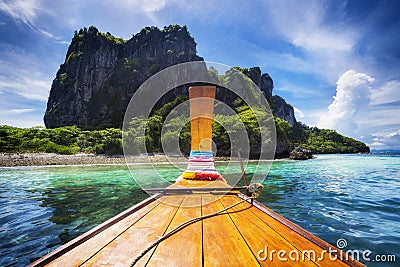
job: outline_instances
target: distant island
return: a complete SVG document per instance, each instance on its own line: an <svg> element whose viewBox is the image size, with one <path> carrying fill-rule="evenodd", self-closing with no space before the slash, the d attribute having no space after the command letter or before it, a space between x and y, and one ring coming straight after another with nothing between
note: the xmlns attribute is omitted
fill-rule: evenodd
<svg viewBox="0 0 400 267"><path fill-rule="evenodd" d="M375 150L371 150L370 153L374 154L378 154L393 155L400 155L400 150L398 149L373 149Z"/></svg>
<svg viewBox="0 0 400 267"><path fill-rule="evenodd" d="M0 126L0 152L7 153L40 152L67 154L82 152L111 155L122 154L122 123L125 110L133 94L144 81L160 70L179 63L204 60L197 53L195 40L190 34L186 26L171 25L161 29L154 27L146 27L126 41L115 37L109 33L103 33L93 26L76 31L67 52L65 60L61 65L52 84L44 118L46 128L40 127L25 129L8 126ZM333 130L319 129L315 127L309 127L295 119L293 107L281 97L273 94L273 79L266 73L262 73L259 67L246 68L234 67L251 79L261 90L270 104L275 120L277 137L276 158L289 157L291 151L298 147L310 150L314 153L369 153L370 149L364 143L342 135ZM161 127L166 117L173 108L187 99L187 85L175 89L162 98L147 121L136 121L146 128L146 145L150 153L162 153L161 142ZM232 107L243 121L251 138L251 157L257 158L258 153L257 124L248 107L233 94L228 94L219 87L216 98ZM215 123L213 131L213 139L218 148L217 156L230 156L229 139L225 130ZM189 153L190 128L189 123L179 134L182 153Z"/></svg>

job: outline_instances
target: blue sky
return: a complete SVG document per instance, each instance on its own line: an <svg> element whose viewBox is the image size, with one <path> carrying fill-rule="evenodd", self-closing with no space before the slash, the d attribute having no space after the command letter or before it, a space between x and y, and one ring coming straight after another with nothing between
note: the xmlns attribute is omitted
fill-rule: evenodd
<svg viewBox="0 0 400 267"><path fill-rule="evenodd" d="M256 1L223 0L219 1L149 0L114 1L96 0L41 0L18 0L8 1L0 0L0 124L28 127L43 124L43 116L50 87L60 64L64 62L66 52L75 30L94 25L100 30L127 39L144 27L152 25L160 27L174 23L186 25L198 44L198 53L206 60L233 66L249 67L259 66L273 78L275 87L273 92L284 97L295 108L297 119L309 125L332 129L365 142L375 149L400 147L400 1Z"/></svg>

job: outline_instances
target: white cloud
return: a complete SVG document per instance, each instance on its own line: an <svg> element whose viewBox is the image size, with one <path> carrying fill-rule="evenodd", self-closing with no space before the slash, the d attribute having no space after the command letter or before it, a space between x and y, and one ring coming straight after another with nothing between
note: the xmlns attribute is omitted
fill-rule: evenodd
<svg viewBox="0 0 400 267"><path fill-rule="evenodd" d="M304 116L303 112L299 109L295 107L293 107L295 115L297 120L300 119L304 118Z"/></svg>
<svg viewBox="0 0 400 267"><path fill-rule="evenodd" d="M164 26L164 22L160 21L161 13L166 6L172 4L168 1L164 0L117 0L113 1L103 0L90 0L84 1L72 0L68 1L62 0L57 1L49 1L50 9L54 18L54 22L62 31L66 31L66 26L69 28L70 34L75 30L92 25L96 26L102 32L109 32L118 37L128 39L142 28L146 26Z"/></svg>
<svg viewBox="0 0 400 267"><path fill-rule="evenodd" d="M364 115L359 120L359 124L360 128L363 128L366 134L370 134L371 132L375 132L374 136L387 136L394 132L400 128L400 111L400 80L391 80L383 82L371 89L370 101ZM377 84L378 82L373 83Z"/></svg>
<svg viewBox="0 0 400 267"><path fill-rule="evenodd" d="M0 110L1 113L6 114L18 114L16 115L20 114L27 113L35 111L35 109L25 108L19 108L21 109L16 109L4 110Z"/></svg>
<svg viewBox="0 0 400 267"><path fill-rule="evenodd" d="M274 92L278 93L281 92L287 92L292 94L297 98L308 98L311 96L322 96L322 92L314 90L297 84L293 84L289 81L281 79L282 80L274 81Z"/></svg>
<svg viewBox="0 0 400 267"><path fill-rule="evenodd" d="M47 18L52 17L53 19L60 20L65 17L68 12L64 9L59 10L63 13L57 14L53 13L53 11L50 11L42 1L32 0L20 0L8 1L0 0L0 11L4 12L14 20L15 22L24 24L37 33L38 33L57 42L66 42L59 37L51 33L43 27L41 21L43 18Z"/></svg>
<svg viewBox="0 0 400 267"><path fill-rule="evenodd" d="M268 4L270 6L269 13L278 32L289 42L294 45L309 51L324 50L332 50L351 51L357 40L359 34L353 29L340 24L339 19L336 24L327 25L325 22L327 7L323 2L317 1L306 1L293 3L293 1L269 1Z"/></svg>
<svg viewBox="0 0 400 267"><path fill-rule="evenodd" d="M266 58L272 62L274 67L279 68L290 71L300 73L304 73L304 74L316 72L315 67L315 65L310 61L304 58L288 53L264 52Z"/></svg>
<svg viewBox="0 0 400 267"><path fill-rule="evenodd" d="M0 4L0 10L7 13L9 15L14 19L21 22L29 25L33 25L33 22L37 15L37 13L40 9L38 1L34 0L17 0L13 1L1 1Z"/></svg>
<svg viewBox="0 0 400 267"><path fill-rule="evenodd" d="M388 72L386 67L375 68L379 63L371 60L374 55L361 55L364 46L360 41L364 32L371 34L369 25L359 23L362 19L355 17L352 24L342 18L348 18L341 9L345 4L333 4L335 8L329 7L330 2L318 1L303 1L299 2L270 0L236 4L228 1L144 0L118 0L114 1L100 0L81 1L77 0L20 0L8 1L0 0L0 12L8 15L18 23L26 25L35 31L40 37L53 39L54 43L69 44L63 40L71 38L73 30L94 25L104 32L108 31L115 35L128 39L142 27L152 25L161 27L171 23L188 24L199 44L199 51L209 51L201 54L208 60L220 60L232 65L249 63L260 66L274 77L274 72L285 71L297 74L305 74L314 79L308 84L296 81L296 77L287 84L276 86L275 91L283 91L295 99L302 98L299 103L293 102L305 116L296 113L304 122L319 126L316 122L321 122L321 118L332 119L324 121L328 126L346 129L355 137L362 135L369 136L379 128L390 129L393 133L398 127L400 110L394 103L400 100L400 81L389 81L381 84L373 83L375 87L369 90L363 95L358 87L350 89L350 85L342 91L350 94L341 97L339 93L331 104L332 108L322 113L320 108L329 101L324 96L333 94L334 86L341 74L350 69L357 69L361 74L366 73L378 79L379 71ZM44 106L57 67L53 67L50 74L43 73L45 69L50 70L47 65L63 63L59 59L41 63L36 59L22 51L14 51L15 60L12 53L5 57L0 48L0 96L5 98L11 93L25 99L34 99ZM305 98L318 99L316 104L309 105ZM216 31L222 40L211 38ZM12 106L13 109L31 106ZM257 32L244 30L257 28ZM332 13L338 16L330 20ZM204 30L204 24L211 29ZM276 85L283 82L276 79ZM64 56L66 46L62 46ZM24 112L21 117L29 114ZM62 39L56 37L64 35Z"/></svg>
<svg viewBox="0 0 400 267"><path fill-rule="evenodd" d="M317 108L313 108L311 104L311 108L309 104L308 108L302 108L302 111L304 115L304 118L301 119L301 122L311 127L319 127L319 125L317 125L317 121L323 116L326 115L326 107L325 109Z"/></svg>
<svg viewBox="0 0 400 267"><path fill-rule="evenodd" d="M101 3L103 10L97 9L98 14L104 13L104 15L111 13L116 13L119 17L119 21L118 25L121 26L121 18L128 23L136 22L138 18L143 19L137 24L142 24L141 27L146 26L147 25L143 25L144 19L154 23L158 23L158 18L155 14L163 9L167 4L166 0L132 0L128 1L124 0L116 0L111 2L109 1L101 1ZM87 8L91 5L96 4L96 1L88 1L84 8ZM103 15L98 17L103 19ZM108 24L112 23L108 20Z"/></svg>
<svg viewBox="0 0 400 267"><path fill-rule="evenodd" d="M320 81L334 85L340 75L348 69L353 68L366 69L366 67L371 65L368 58L359 59L352 51L340 51L333 49L326 48L322 49L308 50L302 49L304 52L296 52L296 50L292 50L288 52L276 51L268 50L263 47L241 41L248 47L255 62L267 69L278 69L299 74L313 75Z"/></svg>
<svg viewBox="0 0 400 267"><path fill-rule="evenodd" d="M163 9L166 5L166 0L132 0L128 1L124 0L115 0L111 2L107 1L101 1L101 4L110 8L111 9L123 9L129 12L133 12L137 13L142 12L146 12L150 13L159 11ZM97 1L92 1L91 5Z"/></svg>
<svg viewBox="0 0 400 267"><path fill-rule="evenodd" d="M371 105L380 105L393 103L399 101L400 101L400 81L395 80L391 80L383 84L380 88L372 90L371 91Z"/></svg>
<svg viewBox="0 0 400 267"><path fill-rule="evenodd" d="M6 81L8 77L0 76L0 90L4 93L11 93L16 94L24 98L32 100L46 101L49 93L49 89L51 85L51 80L42 80L26 76L30 73L24 73L23 71L19 73L23 76L19 77L17 81Z"/></svg>
<svg viewBox="0 0 400 267"><path fill-rule="evenodd" d="M145 0L143 1L137 1L143 3L143 9L147 12L155 12L159 11L165 7L166 3L166 1L164 0Z"/></svg>
<svg viewBox="0 0 400 267"><path fill-rule="evenodd" d="M43 119L39 116L33 116L25 117L27 116L21 117L7 117L2 114L0 114L0 125L10 125L15 127L26 128L37 126L44 126L44 124Z"/></svg>
<svg viewBox="0 0 400 267"><path fill-rule="evenodd" d="M400 116L400 108L398 104L400 101L400 81L396 80L392 80L382 83L378 87L378 82L374 81L375 79L364 73L359 73L353 70L349 70L340 77L337 82L336 94L333 101L328 108L328 112L321 114L316 125L321 128L327 128L334 129L343 134L356 138L363 136L363 140L370 140L369 144L373 149L392 148L400 148Z"/></svg>
<svg viewBox="0 0 400 267"><path fill-rule="evenodd" d="M322 128L327 128L336 129L337 131L347 135L354 136L360 113L365 110L370 101L370 86L374 79L366 74L357 72L353 70L349 70L341 76L337 82L336 95L333 102L329 105L327 114L323 115L317 123L318 126Z"/></svg>
<svg viewBox="0 0 400 267"><path fill-rule="evenodd" d="M27 99L33 100L46 101L50 90L52 79L46 74L40 71L39 72L40 66L37 65L37 58L21 49L10 46L2 45L0 51L0 93L5 94L15 94Z"/></svg>
<svg viewBox="0 0 400 267"><path fill-rule="evenodd" d="M354 45L354 40L348 36L344 34L339 35L338 39L337 36L338 32L332 29L326 29L322 28L308 33L303 32L299 32L297 36L291 41L295 45L312 51L320 49L331 49L347 51L351 51Z"/></svg>
<svg viewBox="0 0 400 267"><path fill-rule="evenodd" d="M312 74L325 81L333 85L342 73L351 68L359 69L367 73L371 65L366 62L371 60L367 57L361 58L355 51L359 41L362 37L363 31L358 28L355 23L351 24L343 20L345 16L344 5L340 4L335 4L333 8L330 4L322 1L299 1L295 3L292 1L277 1L271 0L265 2L265 7L268 13L266 17L271 26L266 28L269 31L262 33L267 35L273 30L277 36L276 39L282 38L291 45L297 47L294 49L290 48L289 53L281 53L278 60L279 68L297 73L305 73ZM329 20L327 16L331 16L333 10L335 10L336 20ZM268 56L264 57L269 60Z"/></svg>
<svg viewBox="0 0 400 267"><path fill-rule="evenodd" d="M396 149L400 149L400 128L399 130L385 134L377 133L372 136L374 136L373 141L370 145L372 147L376 149L390 149L388 148Z"/></svg>
<svg viewBox="0 0 400 267"><path fill-rule="evenodd" d="M33 0L17 0L13 1L0 1L0 10L6 13L11 17L17 22L22 23L28 26L34 30L47 36L53 38L53 35L41 29L35 25L35 20L39 13L43 11L43 9L39 1Z"/></svg>

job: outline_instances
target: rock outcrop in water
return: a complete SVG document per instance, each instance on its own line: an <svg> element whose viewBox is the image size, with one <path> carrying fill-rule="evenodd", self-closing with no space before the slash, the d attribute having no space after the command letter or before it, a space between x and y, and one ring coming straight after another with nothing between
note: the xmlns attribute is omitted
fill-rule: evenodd
<svg viewBox="0 0 400 267"><path fill-rule="evenodd" d="M297 160L304 160L311 159L313 158L313 154L311 150L305 149L298 147L291 151L290 154L290 159Z"/></svg>
<svg viewBox="0 0 400 267"><path fill-rule="evenodd" d="M108 33L101 33L93 26L76 32L68 49L65 61L60 67L52 84L44 118L45 125L49 128L71 125L86 129L113 127L121 127L126 108L133 94L142 83L153 74L166 67L185 62L203 60L197 53L195 40L189 33L186 26L171 25L161 30L156 27L146 27L128 40L117 38ZM270 100L273 109L274 115L283 119L293 126L295 122L293 108L280 97L272 94L273 82L269 74L262 74L259 67L241 70L255 82ZM173 93L177 95L186 93L185 88L179 88ZM216 97L224 101L226 96L221 96ZM167 98L163 101L172 100Z"/></svg>

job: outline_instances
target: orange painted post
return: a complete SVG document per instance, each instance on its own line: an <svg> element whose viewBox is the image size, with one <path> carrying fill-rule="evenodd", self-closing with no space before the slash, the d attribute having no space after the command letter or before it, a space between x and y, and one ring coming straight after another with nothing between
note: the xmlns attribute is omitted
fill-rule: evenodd
<svg viewBox="0 0 400 267"><path fill-rule="evenodd" d="M191 148L192 151L212 151L212 127L214 107L214 100L215 96L216 88L215 86L194 86L189 88L190 109L191 123L191 135L192 139Z"/></svg>
<svg viewBox="0 0 400 267"><path fill-rule="evenodd" d="M191 123L191 150L187 170L182 174L182 178L193 180L224 180L220 174L216 170L214 164L214 157L212 149L212 128L214 108L214 101L216 90L216 86L194 86L189 88L190 111Z"/></svg>

